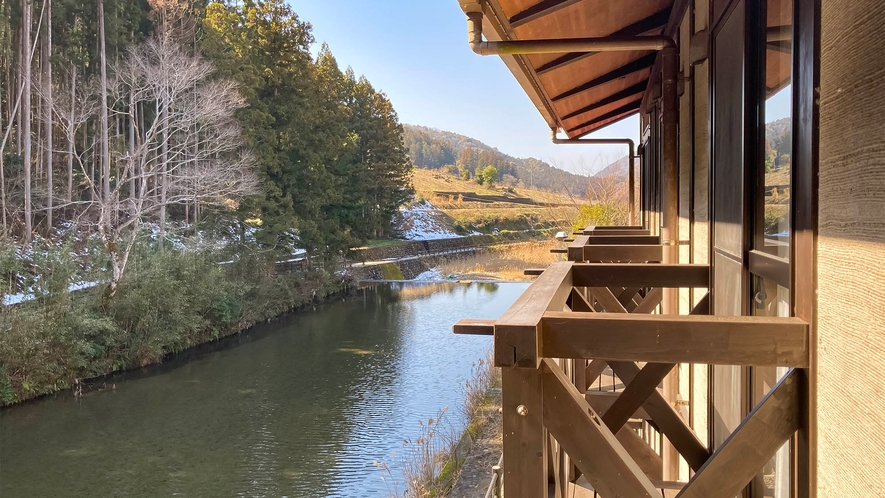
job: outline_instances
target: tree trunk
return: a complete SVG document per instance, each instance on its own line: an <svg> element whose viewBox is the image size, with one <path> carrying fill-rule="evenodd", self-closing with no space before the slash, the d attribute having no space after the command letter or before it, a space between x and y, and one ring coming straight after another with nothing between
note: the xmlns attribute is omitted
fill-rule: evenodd
<svg viewBox="0 0 885 498"><path fill-rule="evenodd" d="M169 102L163 104L163 108L161 112L161 121L162 125L161 140L161 157L159 161L159 167L161 168L160 189L159 240L159 249L161 253L164 251L164 244L166 224L166 209L168 158L168 108Z"/></svg>
<svg viewBox="0 0 885 498"><path fill-rule="evenodd" d="M128 110L129 114L128 131L129 153L129 191L131 203L133 203L133 208L136 201L136 187L137 163L135 160L135 150L136 144L135 140L136 122L136 109L134 92L130 90L129 95L129 103Z"/></svg>
<svg viewBox="0 0 885 498"><path fill-rule="evenodd" d="M32 158L31 149L31 61L30 39L31 17L32 0L23 0L23 22L22 29L24 53L25 54L22 81L24 88L23 100L21 105L22 113L21 118L23 127L22 136L24 179L24 207L25 225L24 240L25 244L29 244L31 239L32 231L31 186L31 162Z"/></svg>
<svg viewBox="0 0 885 498"><path fill-rule="evenodd" d="M98 9L100 56L100 69L101 81L100 124L101 166L103 203L110 203L110 174L107 100L108 96L105 38L105 29L103 0L98 0Z"/></svg>
<svg viewBox="0 0 885 498"><path fill-rule="evenodd" d="M46 25L43 60L44 68L44 122L45 140L47 195L47 232L51 234L52 224L53 202L53 125L52 108L53 104L52 95L52 69L51 58L52 42L51 19L51 0L46 0Z"/></svg>
<svg viewBox="0 0 885 498"><path fill-rule="evenodd" d="M70 93L71 104L69 117L70 121L70 127L68 131L67 172L67 182L65 194L65 200L68 204L72 201L73 179L73 166L75 146L76 132L74 125L75 113L76 112L75 103L77 72L76 64L71 63L71 70Z"/></svg>
<svg viewBox="0 0 885 498"><path fill-rule="evenodd" d="M25 30L20 28L18 35L19 48L18 61L18 70L16 73L16 88L23 89L23 84L22 75L24 70L24 66L27 56L28 51L25 47L24 34ZM16 114L16 151L20 156L22 152L22 143L23 125L22 118L24 110L20 104ZM24 11L25 4L24 0L20 3ZM23 14L23 26L24 24L24 12Z"/></svg>

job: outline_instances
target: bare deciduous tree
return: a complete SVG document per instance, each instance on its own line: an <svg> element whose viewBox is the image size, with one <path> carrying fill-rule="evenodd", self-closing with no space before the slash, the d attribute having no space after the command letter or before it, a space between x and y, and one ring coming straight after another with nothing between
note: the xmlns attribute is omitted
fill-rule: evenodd
<svg viewBox="0 0 885 498"><path fill-rule="evenodd" d="M145 223L155 219L163 224L167 206L189 202L230 207L242 196L254 192L258 183L251 171L253 157L244 149L239 124L234 117L234 112L245 105L234 84L228 81L209 80L214 68L199 57L188 54L175 42L167 38L150 40L130 51L125 59L114 68L113 77L108 86L108 109L126 109L125 115L142 105L155 110L152 120L146 120L144 128L136 130L134 141L121 151L110 150L109 158L118 173L107 186L102 178L97 180L88 174L84 161L77 159L92 195L88 211L101 241L111 257L113 275L105 296L112 297L123 277L132 248ZM89 116L76 113L62 126L71 136ZM85 96L83 108L88 113L92 107ZM64 103L63 110L70 114L70 103ZM130 123L139 122L132 116L128 116Z"/></svg>

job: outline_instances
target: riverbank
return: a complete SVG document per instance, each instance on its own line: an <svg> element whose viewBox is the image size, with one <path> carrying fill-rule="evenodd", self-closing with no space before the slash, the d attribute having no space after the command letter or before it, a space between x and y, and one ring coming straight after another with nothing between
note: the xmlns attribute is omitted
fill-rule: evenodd
<svg viewBox="0 0 885 498"><path fill-rule="evenodd" d="M433 271L442 279L465 281L522 281L533 280L534 277L525 276L523 271L527 268L544 267L557 260L557 255L550 253L550 249L557 247L557 241L548 239L515 243L494 245L477 252L457 258L440 259L431 265Z"/></svg>
<svg viewBox="0 0 885 498"><path fill-rule="evenodd" d="M245 247L206 251L184 251L168 250L161 254L145 246L134 253L133 270L121 284L113 298L107 299L103 286L72 292L68 281L80 278L62 250L50 259L56 263L41 268L34 299L16 306L5 306L0 314L0 330L4 334L0 346L0 406L9 406L68 389L80 394L90 379L161 362L171 355L239 332L297 309L344 293L353 287L352 279L323 271L290 272L278 267L274 254Z"/></svg>

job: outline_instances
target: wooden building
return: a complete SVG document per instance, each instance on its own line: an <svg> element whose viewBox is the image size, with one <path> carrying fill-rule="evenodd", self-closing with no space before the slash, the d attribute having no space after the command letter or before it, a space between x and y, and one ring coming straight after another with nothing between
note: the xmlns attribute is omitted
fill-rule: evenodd
<svg viewBox="0 0 885 498"><path fill-rule="evenodd" d="M503 488L506 498L550 496L821 497L885 497L885 245L885 36L885 2L880 0L458 0L468 19L469 44L478 54L500 56L549 125L557 142L573 142L616 121L639 113L642 139L635 149L635 221L630 227L587 227L568 248L569 260L545 268L525 294L497 321L460 321L455 332L494 334L495 363L502 368L504 424Z"/></svg>

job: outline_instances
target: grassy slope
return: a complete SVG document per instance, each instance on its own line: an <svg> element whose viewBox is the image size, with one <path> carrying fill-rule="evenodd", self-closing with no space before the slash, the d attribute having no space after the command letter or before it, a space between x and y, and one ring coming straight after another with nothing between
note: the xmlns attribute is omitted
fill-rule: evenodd
<svg viewBox="0 0 885 498"><path fill-rule="evenodd" d="M416 169L413 174L413 182L417 196L428 200L454 220L455 225L488 233L495 227L504 230L519 230L537 227L568 226L570 221L576 214L581 200L560 194L525 188L514 188L512 193L499 186L491 188L479 185L473 180L465 180L437 171ZM480 196L505 196L517 198L529 198L535 202L556 206L552 207L537 206L516 202L494 202L488 203L460 201L456 198L434 195L435 191L475 193Z"/></svg>

